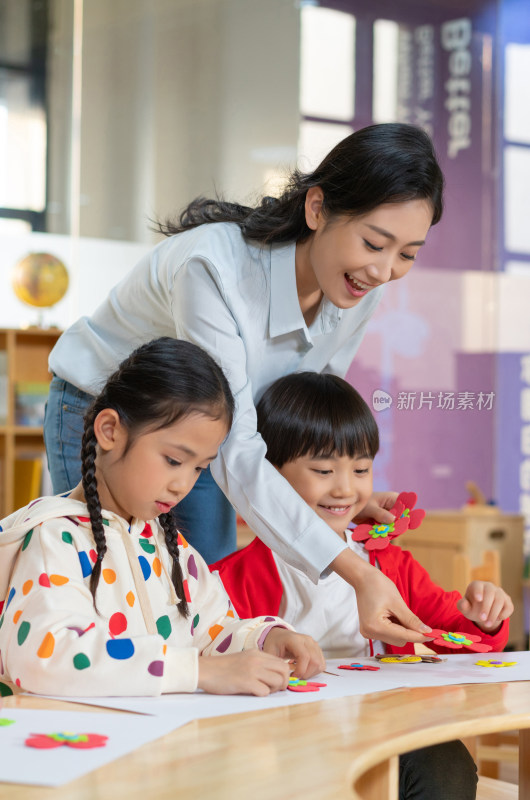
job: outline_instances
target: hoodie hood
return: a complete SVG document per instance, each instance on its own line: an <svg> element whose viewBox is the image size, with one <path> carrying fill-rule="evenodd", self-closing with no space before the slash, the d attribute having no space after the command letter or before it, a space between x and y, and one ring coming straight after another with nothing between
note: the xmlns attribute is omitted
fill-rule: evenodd
<svg viewBox="0 0 530 800"><path fill-rule="evenodd" d="M0 605L6 596L14 567L19 554L23 548L26 535L34 528L47 520L70 516L86 515L87 511L86 505L79 501L70 499L66 496L59 495L39 498L0 521Z"/></svg>

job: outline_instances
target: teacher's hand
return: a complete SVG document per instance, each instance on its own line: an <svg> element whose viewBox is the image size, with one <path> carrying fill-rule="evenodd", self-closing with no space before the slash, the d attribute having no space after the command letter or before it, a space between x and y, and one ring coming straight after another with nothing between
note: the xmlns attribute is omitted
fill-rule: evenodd
<svg viewBox="0 0 530 800"><path fill-rule="evenodd" d="M406 605L393 582L376 568L366 563L350 549L345 549L329 564L333 570L354 587L356 592L361 634L366 638L378 640L397 646L402 646L407 642L421 643L428 640L431 629L420 620Z"/></svg>

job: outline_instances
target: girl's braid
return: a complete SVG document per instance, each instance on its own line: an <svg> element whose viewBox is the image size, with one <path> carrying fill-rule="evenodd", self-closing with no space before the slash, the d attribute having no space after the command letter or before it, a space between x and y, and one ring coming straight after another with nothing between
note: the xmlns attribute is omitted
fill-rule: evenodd
<svg viewBox="0 0 530 800"><path fill-rule="evenodd" d="M97 558L91 573L90 588L96 608L95 595L101 573L101 564L107 548L100 501L97 489L96 471L95 464L97 439L94 432L93 419L86 421L85 429L82 441L81 457L82 465L82 482L86 503L89 511L92 531L97 551Z"/></svg>
<svg viewBox="0 0 530 800"><path fill-rule="evenodd" d="M177 594L181 599L178 605L179 613L185 618L189 616L189 611L187 602L184 591L184 585L182 569L179 559L178 532L176 521L172 513L160 514L159 519L165 534L165 540L168 551L172 558L173 564L171 577Z"/></svg>

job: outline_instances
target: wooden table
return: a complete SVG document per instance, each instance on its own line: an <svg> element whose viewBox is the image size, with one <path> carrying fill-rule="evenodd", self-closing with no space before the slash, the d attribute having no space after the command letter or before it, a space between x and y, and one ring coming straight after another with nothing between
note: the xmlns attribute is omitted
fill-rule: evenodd
<svg viewBox="0 0 530 800"><path fill-rule="evenodd" d="M397 797L397 754L428 744L495 731L520 729L520 798L530 798L530 682L401 689L368 695L323 701L193 722L132 753L62 787L50 789L0 783L0 800L115 800L176 799L197 800L295 800L335 800L342 798L385 800ZM39 698L22 696L5 698L3 707L73 709L73 705ZM93 707L76 706L93 712Z"/></svg>

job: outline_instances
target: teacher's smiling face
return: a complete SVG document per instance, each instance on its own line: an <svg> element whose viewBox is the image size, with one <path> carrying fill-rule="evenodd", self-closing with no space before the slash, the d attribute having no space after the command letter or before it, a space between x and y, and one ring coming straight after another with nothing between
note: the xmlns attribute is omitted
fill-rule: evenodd
<svg viewBox="0 0 530 800"><path fill-rule="evenodd" d="M323 295L337 307L345 309L354 306L373 289L392 280L396 280L407 274L425 240L432 221L432 205L428 200L420 199L380 205L366 214L354 217L343 215L328 217L322 209L323 194L319 186L307 191L306 204L306 221L312 233L308 239L296 245L296 266L297 286L302 312L311 317Z"/></svg>

